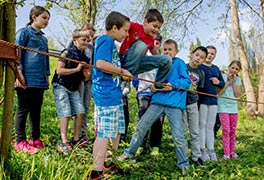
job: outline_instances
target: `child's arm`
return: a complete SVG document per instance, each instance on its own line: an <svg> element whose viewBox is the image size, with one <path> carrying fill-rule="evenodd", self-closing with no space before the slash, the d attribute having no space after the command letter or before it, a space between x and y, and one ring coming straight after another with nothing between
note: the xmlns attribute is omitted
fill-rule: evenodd
<svg viewBox="0 0 264 180"><path fill-rule="evenodd" d="M128 71L122 68L116 67L110 63L106 61L102 60L100 60L100 59L96 61L96 67L97 67L101 70L107 73L111 74L120 73L124 75L121 75L122 79L126 81L131 81L133 79L133 75Z"/></svg>
<svg viewBox="0 0 264 180"><path fill-rule="evenodd" d="M81 70L82 70L83 65L81 64L77 64L79 65L75 68L70 68L72 69L65 68L65 63L63 61L59 61L57 66L56 71L58 75L69 75L80 71Z"/></svg>
<svg viewBox="0 0 264 180"><path fill-rule="evenodd" d="M237 79L237 76L234 76L232 81L232 85L235 97L240 97L242 94L242 90L241 85L237 85L236 83Z"/></svg>

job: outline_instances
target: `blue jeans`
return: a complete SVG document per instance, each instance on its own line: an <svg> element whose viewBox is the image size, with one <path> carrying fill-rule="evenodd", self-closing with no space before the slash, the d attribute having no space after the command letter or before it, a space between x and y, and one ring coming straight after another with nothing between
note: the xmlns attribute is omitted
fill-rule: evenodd
<svg viewBox="0 0 264 180"><path fill-rule="evenodd" d="M163 115L167 115L167 116L172 133L173 139L175 145L175 149L177 161L177 165L179 168L188 167L189 167L189 162L187 156L187 151L188 151L186 139L185 138L182 117L182 111L176 108L168 107L160 105L155 104L151 104L147 110L141 118L136 127L136 129L131 139L129 147L125 149L124 154L131 157L134 156L138 148L142 143L143 140L146 133L150 127L155 121L155 120L159 118Z"/></svg>
<svg viewBox="0 0 264 180"><path fill-rule="evenodd" d="M170 71L171 66L172 62L171 58L167 55L157 55L147 56L146 54L147 50L147 46L146 45L143 41L139 40L138 40L131 46L125 55L121 60L122 64L122 67L127 70L133 74L138 74L152 70L158 68L158 69L155 82L165 82L165 80Z"/></svg>

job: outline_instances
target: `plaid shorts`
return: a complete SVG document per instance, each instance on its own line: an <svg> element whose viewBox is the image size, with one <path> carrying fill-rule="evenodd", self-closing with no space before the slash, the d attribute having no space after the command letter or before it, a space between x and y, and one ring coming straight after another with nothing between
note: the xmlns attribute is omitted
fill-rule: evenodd
<svg viewBox="0 0 264 180"><path fill-rule="evenodd" d="M125 122L124 117L123 104L119 104L121 105L111 106L97 106L95 105L94 119L95 121L95 132L98 137L104 138L108 138L115 139L117 136L117 134L124 134L125 132Z"/></svg>

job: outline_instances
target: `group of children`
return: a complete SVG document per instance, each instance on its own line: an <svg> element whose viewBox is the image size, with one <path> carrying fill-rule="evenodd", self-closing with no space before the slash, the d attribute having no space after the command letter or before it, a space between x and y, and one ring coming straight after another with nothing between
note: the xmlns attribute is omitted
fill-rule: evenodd
<svg viewBox="0 0 264 180"><path fill-rule="evenodd" d="M184 173L189 168L188 149L186 137L187 126L190 130L192 157L193 164L204 166L204 160L217 160L214 148L214 136L213 131L216 114L219 110L223 131L224 159L237 158L234 150L237 115L237 102L226 99L219 99L215 96L205 96L206 93L214 95L220 94L226 97L238 97L241 93L241 82L237 74L241 68L240 61L233 61L229 66L229 72L222 76L221 72L218 67L212 64L216 54L216 50L213 46L197 47L191 54L191 61L187 64L176 56L178 52L177 43L171 39L166 40L162 45L163 55L160 54L161 41L155 45L159 32L164 20L160 12L156 9L150 9L145 16L143 24L131 22L129 18L118 12L110 12L105 21L105 34L97 38L94 46L90 43L94 33L93 27L88 25L74 31L72 35L72 42L62 53L57 65L52 84L57 113L60 120L61 143L58 147L59 151L65 154L71 154L73 146L88 143L85 135L90 98L92 93L95 105L94 116L96 138L93 144L93 169L86 178L91 179L103 179L108 172L113 172L119 174L124 174L123 170L116 165L113 161L105 162L108 145L117 150L121 134L125 134L126 128L123 105L121 83L130 84L135 74L143 78L148 77L157 83L139 84L138 89L139 120L129 146L118 159L121 161L134 156L141 145L147 132L152 125L158 122L160 128L151 128L152 134L163 129L160 118L166 116L169 122L174 142L178 168ZM48 56L41 55L33 52L21 51L19 71L26 87L21 86L23 82L15 81L18 98L18 106L15 119L16 139L15 149L35 153L41 148L46 147L40 139L40 114L44 90L48 88L48 77L50 73ZM16 44L25 46L48 53L47 40L40 29L47 27L50 15L49 11L40 6L36 6L31 9L30 16L30 22L27 27L20 29L16 35ZM74 133L72 139L68 141L68 119L74 115ZM25 126L28 113L30 117L31 139L29 143L26 139ZM119 51L114 41L122 43ZM153 149L160 147L160 139L159 143L153 144ZM64 57L74 59L80 62L67 61ZM92 64L97 67L91 70L87 64ZM196 91L204 92L201 96ZM161 139L161 135L157 138Z"/></svg>

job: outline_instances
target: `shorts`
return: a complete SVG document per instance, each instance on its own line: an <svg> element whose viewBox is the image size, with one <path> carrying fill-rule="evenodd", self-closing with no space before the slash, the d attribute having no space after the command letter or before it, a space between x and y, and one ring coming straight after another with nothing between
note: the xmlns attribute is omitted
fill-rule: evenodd
<svg viewBox="0 0 264 180"><path fill-rule="evenodd" d="M80 94L78 90L74 91L71 91L66 88L63 86L57 83L53 83L53 91L56 107L57 114L59 118L65 117L69 117L73 116L77 114L81 114L85 113L84 108Z"/></svg>
<svg viewBox="0 0 264 180"><path fill-rule="evenodd" d="M95 126L96 136L99 137L104 138L108 138L115 139L116 138L118 134L124 134L125 132L125 124L124 115L123 104L119 104L121 105L111 106L96 106L95 104L94 118L95 122Z"/></svg>

